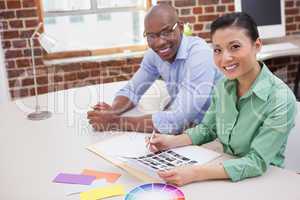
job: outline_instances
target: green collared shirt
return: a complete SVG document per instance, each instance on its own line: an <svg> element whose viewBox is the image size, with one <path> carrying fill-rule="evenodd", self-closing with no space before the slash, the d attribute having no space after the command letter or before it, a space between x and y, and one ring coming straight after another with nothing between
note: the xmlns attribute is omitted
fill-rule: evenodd
<svg viewBox="0 0 300 200"><path fill-rule="evenodd" d="M240 98L237 97L237 80L230 80L225 78L218 83L213 93L211 104L201 123L197 126L186 131L192 140L193 144L200 145L214 140L218 137L222 144L225 153L236 156L238 158L225 161L223 163L224 168L232 181L238 181L250 177L259 176L265 172L269 164L282 167L284 163L284 151L286 146L288 134L294 125L294 120L296 112L296 101L293 93L282 81L270 72L266 65L262 64L262 69L249 91Z"/></svg>

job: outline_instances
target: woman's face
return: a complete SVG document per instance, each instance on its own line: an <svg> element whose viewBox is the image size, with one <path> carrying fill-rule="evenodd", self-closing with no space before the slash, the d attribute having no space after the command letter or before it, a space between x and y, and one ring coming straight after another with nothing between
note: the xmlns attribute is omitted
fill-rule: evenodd
<svg viewBox="0 0 300 200"><path fill-rule="evenodd" d="M257 66L256 55L260 49L262 44L260 39L257 39L254 43L251 39L246 33L246 29L231 26L223 29L218 29L212 36L212 42L214 50L214 59L215 63L228 79L239 79L245 77L252 70Z"/></svg>

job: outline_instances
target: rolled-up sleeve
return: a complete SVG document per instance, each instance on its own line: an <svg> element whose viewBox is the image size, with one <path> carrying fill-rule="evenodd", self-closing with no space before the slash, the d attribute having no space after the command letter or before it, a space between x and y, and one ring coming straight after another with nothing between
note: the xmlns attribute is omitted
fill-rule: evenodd
<svg viewBox="0 0 300 200"><path fill-rule="evenodd" d="M212 95L212 100L210 106L205 115L201 123L195 127L189 129L185 131L187 134L191 139L193 145L199 145L207 143L216 139L217 138L216 129L216 107L215 94Z"/></svg>
<svg viewBox="0 0 300 200"><path fill-rule="evenodd" d="M277 164L272 162L272 161L276 155L281 151L287 140L288 135L290 131L294 125L294 121L296 113L296 108L295 99L293 95L286 95L282 93L278 95L276 99L271 100L271 109L263 124L259 129L257 134L253 140L250 147L250 151L244 156L240 158L236 159L227 160L223 162L224 169L227 173L232 181L237 181L242 180L249 177L253 177L261 175L265 172L270 164ZM277 163L279 166L283 163Z"/></svg>
<svg viewBox="0 0 300 200"><path fill-rule="evenodd" d="M137 105L141 97L147 90L155 80L159 77L159 73L153 62L153 54L150 49L145 55L139 69L138 70L134 75L132 79L120 90L116 93L116 96L125 96L130 99L131 102L135 105Z"/></svg>
<svg viewBox="0 0 300 200"><path fill-rule="evenodd" d="M153 114L152 117L153 123L156 129L157 129L162 133L176 134L181 133L183 129L193 123L197 124L201 122L204 115L208 108L210 104L211 94L215 83L219 77L218 72L214 65L211 52L208 50L201 50L203 51L198 51L189 57L185 64L188 66L188 70L186 72L184 81L180 84L178 93L176 97L172 103L170 109L167 111L163 111Z"/></svg>

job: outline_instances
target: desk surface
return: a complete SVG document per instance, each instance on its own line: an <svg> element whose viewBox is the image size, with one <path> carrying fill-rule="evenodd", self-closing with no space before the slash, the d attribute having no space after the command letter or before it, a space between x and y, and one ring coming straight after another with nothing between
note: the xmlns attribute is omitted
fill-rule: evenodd
<svg viewBox="0 0 300 200"><path fill-rule="evenodd" d="M26 119L26 114L32 111L34 104L34 98L29 98L0 105L1 114L0 119L0 156L1 160L0 169L0 199L11 200L27 199L34 200L50 200L79 199L79 196L67 197L65 191L68 187L62 184L52 183L52 179L60 172L80 173L85 168L123 173L118 182L125 185L127 191L142 183L127 173L105 161L98 156L93 154L84 148L88 145L93 144L108 136L101 133L97 133L92 131L86 119L86 111L102 97L108 102L112 101L113 95L125 82L120 82L98 86L92 86L42 95L40 99L41 105L52 111L54 115L49 119L42 121L30 121ZM300 200L300 176L292 172L273 167L263 176L236 183L228 181L213 181L191 184L181 188L184 192L188 200L208 199L219 200L224 198L249 200L258 199L268 200L285 199ZM159 84L152 87L140 104L131 114L155 112L159 104L150 102L157 98L161 99L165 97L165 91ZM117 197L112 199L123 199L123 197Z"/></svg>

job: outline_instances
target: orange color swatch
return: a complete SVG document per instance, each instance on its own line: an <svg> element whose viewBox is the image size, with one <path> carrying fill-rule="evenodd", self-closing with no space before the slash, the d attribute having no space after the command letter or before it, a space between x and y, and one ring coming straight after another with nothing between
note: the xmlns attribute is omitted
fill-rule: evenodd
<svg viewBox="0 0 300 200"><path fill-rule="evenodd" d="M88 169L84 169L82 173L81 173L82 175L95 176L97 180L98 179L104 179L102 178L106 179L107 182L114 183L121 175L121 174L109 172L105 172L92 170Z"/></svg>

